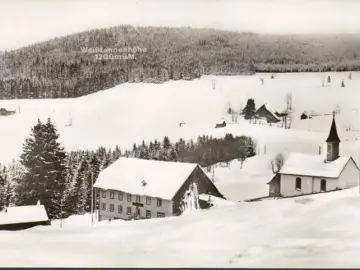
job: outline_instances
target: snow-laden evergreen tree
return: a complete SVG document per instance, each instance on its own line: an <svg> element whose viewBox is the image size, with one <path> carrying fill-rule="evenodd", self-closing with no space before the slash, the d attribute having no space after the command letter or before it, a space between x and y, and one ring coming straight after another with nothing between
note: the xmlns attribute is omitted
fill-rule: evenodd
<svg viewBox="0 0 360 270"><path fill-rule="evenodd" d="M174 149L176 148L172 147L169 153L169 160L172 161L177 161L178 157L178 152Z"/></svg>
<svg viewBox="0 0 360 270"><path fill-rule="evenodd" d="M6 193L5 202L6 206L10 207L15 205L15 193L13 185L9 180L7 180L6 189Z"/></svg>
<svg viewBox="0 0 360 270"><path fill-rule="evenodd" d="M7 206L6 199L6 189L7 189L6 185L6 181L2 174L0 174L0 211L1 211Z"/></svg>
<svg viewBox="0 0 360 270"><path fill-rule="evenodd" d="M22 204L27 205L35 205L39 199L44 205L50 219L58 219L61 215L61 209L63 201L63 196L65 188L66 160L67 155L63 148L58 141L59 135L56 129L49 118L46 123L42 123L39 119L37 124L31 129L32 133L30 137L26 139L23 148L23 152L20 157L20 162L26 169L25 177L18 182L17 188L19 189L18 196L20 196Z"/></svg>
<svg viewBox="0 0 360 270"><path fill-rule="evenodd" d="M254 99L248 99L245 107L242 112L242 114L246 120L248 120L254 117L255 115L256 110L255 103Z"/></svg>
<svg viewBox="0 0 360 270"><path fill-rule="evenodd" d="M93 173L93 183L95 184L97 179L100 172L100 162L97 156L95 154L90 161L90 166ZM98 209L99 207L99 194L96 194L95 190L94 189L95 204L95 208L93 209ZM91 205L90 206L91 208Z"/></svg>
<svg viewBox="0 0 360 270"><path fill-rule="evenodd" d="M70 197L69 203L71 204L71 208L73 212L72 214L84 214L85 212L86 204L87 200L86 195L87 197L87 188L88 184L87 181L89 174L89 166L88 162L84 157L79 168L79 169L76 175L76 176Z"/></svg>

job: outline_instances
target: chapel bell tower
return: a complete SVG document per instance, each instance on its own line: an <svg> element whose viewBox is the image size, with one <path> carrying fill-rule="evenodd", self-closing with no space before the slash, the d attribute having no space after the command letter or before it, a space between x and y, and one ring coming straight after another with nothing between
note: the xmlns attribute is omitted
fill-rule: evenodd
<svg viewBox="0 0 360 270"><path fill-rule="evenodd" d="M329 162L336 160L339 156L339 143L341 142L337 133L337 130L335 120L335 113L333 113L333 119L329 135L326 141L327 145L327 152L326 161Z"/></svg>

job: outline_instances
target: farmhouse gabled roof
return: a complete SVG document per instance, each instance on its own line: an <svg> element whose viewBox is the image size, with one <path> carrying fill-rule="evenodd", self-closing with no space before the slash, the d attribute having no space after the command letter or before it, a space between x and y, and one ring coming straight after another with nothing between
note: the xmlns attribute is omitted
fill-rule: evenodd
<svg viewBox="0 0 360 270"><path fill-rule="evenodd" d="M334 116L332 123L328 138L327 138L326 142L341 142L338 135L335 121L335 117Z"/></svg>
<svg viewBox="0 0 360 270"><path fill-rule="evenodd" d="M19 206L9 207L5 210L7 211L0 212L0 225L17 224L24 223L28 223L48 221L49 219L45 209L44 205L31 205L29 206Z"/></svg>
<svg viewBox="0 0 360 270"><path fill-rule="evenodd" d="M290 153L283 166L279 173L282 174L294 175L305 176L324 177L329 178L338 178L342 171L350 160L356 165L352 158L348 157L340 157L333 161L329 162L324 162L324 157L321 155L312 155L300 153Z"/></svg>
<svg viewBox="0 0 360 270"><path fill-rule="evenodd" d="M194 163L189 163L162 161L149 160L133 158L125 158L121 157L111 165L102 171L100 173L94 187L110 190L117 190L137 195L142 195L167 199L171 200L176 193L198 165ZM145 180L146 185L142 184Z"/></svg>
<svg viewBox="0 0 360 270"><path fill-rule="evenodd" d="M280 121L281 119L277 116L276 111L277 110L275 110L267 103L263 104L258 110L259 110L263 107L276 119Z"/></svg>

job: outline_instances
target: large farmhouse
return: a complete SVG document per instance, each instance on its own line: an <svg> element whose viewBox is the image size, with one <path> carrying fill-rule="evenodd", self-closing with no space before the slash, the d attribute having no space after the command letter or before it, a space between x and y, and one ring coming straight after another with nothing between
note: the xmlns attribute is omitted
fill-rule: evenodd
<svg viewBox="0 0 360 270"><path fill-rule="evenodd" d="M35 226L44 225L50 225L50 222L44 206L39 203L38 205L20 206L16 206L5 208L0 214L0 230L20 230L30 228Z"/></svg>
<svg viewBox="0 0 360 270"><path fill-rule="evenodd" d="M329 135L326 141L327 147L326 159L321 155L312 155L300 153L290 153L290 154L281 170L277 173L269 183L269 195L273 197L283 196L284 197L323 192L354 187L359 184L359 169L354 161L352 157L339 157L339 148L340 140L337 132L335 118L333 119Z"/></svg>
<svg viewBox="0 0 360 270"><path fill-rule="evenodd" d="M99 220L145 218L164 217L182 214L185 211L206 208L208 203L200 199L204 194L224 198L202 169L199 164L148 160L132 158L119 158L116 162L100 172L99 176L94 186L99 195L100 199Z"/></svg>
<svg viewBox="0 0 360 270"><path fill-rule="evenodd" d="M281 121L281 120L278 113L269 106L269 104L265 103L267 104L262 105L256 112L255 114L256 118L264 120L268 123L277 123Z"/></svg>

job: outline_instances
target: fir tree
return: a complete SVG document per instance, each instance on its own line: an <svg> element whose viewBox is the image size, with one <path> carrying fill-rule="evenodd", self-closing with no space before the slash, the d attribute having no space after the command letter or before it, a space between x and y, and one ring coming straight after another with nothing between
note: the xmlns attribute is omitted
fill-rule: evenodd
<svg viewBox="0 0 360 270"><path fill-rule="evenodd" d="M73 209L73 214L83 214L85 213L87 198L87 188L88 184L87 181L89 172L89 168L88 163L85 158L83 159L80 166L79 170L76 176L74 185L70 201L72 210Z"/></svg>
<svg viewBox="0 0 360 270"><path fill-rule="evenodd" d="M6 198L6 181L2 174L0 174L0 211L2 211L3 210L6 205L7 207Z"/></svg>
<svg viewBox="0 0 360 270"><path fill-rule="evenodd" d="M176 150L174 149L176 148L171 148L169 155L169 160L172 161L177 161L178 157L178 154Z"/></svg>
<svg viewBox="0 0 360 270"><path fill-rule="evenodd" d="M166 135L163 140L163 148L167 150L170 149L171 145L171 144L169 139Z"/></svg>
<svg viewBox="0 0 360 270"><path fill-rule="evenodd" d="M327 79L327 82L330 83L331 83L331 79L330 74Z"/></svg>
<svg viewBox="0 0 360 270"><path fill-rule="evenodd" d="M254 99L248 99L245 107L242 112L242 114L246 120L253 118L255 115L256 110L255 103Z"/></svg>
<svg viewBox="0 0 360 270"><path fill-rule="evenodd" d="M23 147L23 152L20 158L21 163L26 169L25 177L18 184L22 203L26 205L34 205L39 199L44 204L50 219L60 218L61 212L61 206L65 187L66 159L66 153L57 141L59 138L57 131L49 118L46 124L40 121L33 127L31 137L27 138Z"/></svg>

